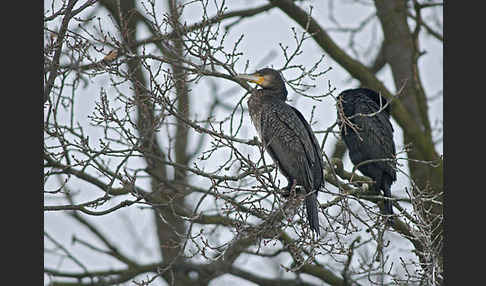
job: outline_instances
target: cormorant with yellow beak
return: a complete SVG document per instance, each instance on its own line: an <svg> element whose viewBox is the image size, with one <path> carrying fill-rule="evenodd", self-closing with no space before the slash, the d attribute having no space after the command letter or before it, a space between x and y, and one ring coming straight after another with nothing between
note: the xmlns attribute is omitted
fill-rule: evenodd
<svg viewBox="0 0 486 286"><path fill-rule="evenodd" d="M311 228L319 234L318 206L317 193L324 184L323 163L321 150L317 140L309 124L298 110L285 103L287 96L287 92L284 81L278 71L268 68L264 68L252 74L240 74L238 78L258 84L261 88L253 90L248 102L249 113L252 121L266 150L277 165L280 171L288 179L288 186L286 187L289 191L294 190L296 186L302 186L306 192L305 203L308 221Z"/></svg>

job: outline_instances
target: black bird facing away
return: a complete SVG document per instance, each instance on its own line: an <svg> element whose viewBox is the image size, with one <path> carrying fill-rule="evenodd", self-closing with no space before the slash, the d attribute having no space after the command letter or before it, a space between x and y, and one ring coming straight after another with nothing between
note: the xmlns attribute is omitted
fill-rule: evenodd
<svg viewBox="0 0 486 286"><path fill-rule="evenodd" d="M390 121L390 105L386 105L388 101L383 97L373 90L365 88L357 88L343 91L338 97L338 104L342 104L342 109L338 106L338 120L342 137L349 151L349 157L353 164L365 175L375 180L374 190L378 195L380 189L384 192L384 197L391 198L391 186L396 179L395 145L393 139L393 128ZM385 200L383 214L389 215L393 214L391 201ZM370 162L364 162L368 160L373 160Z"/></svg>
<svg viewBox="0 0 486 286"><path fill-rule="evenodd" d="M277 165L280 171L288 180L287 190L295 190L296 185L302 186L305 191L305 203L308 221L311 228L319 235L318 205L317 193L324 184L322 154L317 140L310 126L301 113L293 107L285 103L287 95L285 84L279 72L269 68L264 68L252 74L240 74L238 78L258 84L261 88L253 91L248 101L248 106L251 119L266 150Z"/></svg>

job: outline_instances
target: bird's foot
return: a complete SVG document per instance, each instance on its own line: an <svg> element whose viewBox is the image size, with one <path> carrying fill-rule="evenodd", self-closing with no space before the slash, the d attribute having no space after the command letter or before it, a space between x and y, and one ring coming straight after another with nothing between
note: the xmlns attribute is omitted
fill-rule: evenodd
<svg viewBox="0 0 486 286"><path fill-rule="evenodd" d="M382 214L383 218L384 216L383 220L386 226L389 227L394 227L395 225L395 216L392 214Z"/></svg>
<svg viewBox="0 0 486 286"><path fill-rule="evenodd" d="M286 187L283 188L281 193L282 197L287 198L291 196L291 195L294 196L298 193L301 193L305 191L300 187L302 186L297 186L296 181L297 180L293 180L291 184L290 182Z"/></svg>

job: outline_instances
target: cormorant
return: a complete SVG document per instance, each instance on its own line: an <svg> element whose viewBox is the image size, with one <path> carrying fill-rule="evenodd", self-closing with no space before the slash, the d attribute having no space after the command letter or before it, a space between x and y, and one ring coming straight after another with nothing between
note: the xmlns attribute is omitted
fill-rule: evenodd
<svg viewBox="0 0 486 286"><path fill-rule="evenodd" d="M367 88L357 88L343 91L338 97L338 117L341 135L349 151L349 156L352 162L357 168L362 173L374 180L374 191L378 194L380 189L384 192L384 197L391 198L391 185L396 179L395 145L393 139L393 128L390 121L390 105L387 105L387 100L375 91ZM392 202L388 200L384 200L384 209L383 214L392 215ZM368 160L375 160L370 162L363 162ZM342 109L339 106L341 103Z"/></svg>
<svg viewBox="0 0 486 286"><path fill-rule="evenodd" d="M285 188L292 191L298 185L303 187L305 191L305 202L308 221L311 228L319 235L318 205L317 193L324 184L322 154L317 140L310 126L299 111L286 103L287 95L285 84L279 72L269 68L264 68L252 74L242 74L237 76L241 79L258 84L262 89L254 89L248 101L248 106L251 119L266 150L277 165L280 171L288 179L288 184Z"/></svg>

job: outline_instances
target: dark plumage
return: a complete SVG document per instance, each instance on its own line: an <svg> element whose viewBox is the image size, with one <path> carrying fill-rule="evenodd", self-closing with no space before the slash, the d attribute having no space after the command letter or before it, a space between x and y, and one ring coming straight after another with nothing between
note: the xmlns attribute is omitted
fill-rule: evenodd
<svg viewBox="0 0 486 286"><path fill-rule="evenodd" d="M387 104L387 100L372 89L362 88L344 90L338 97L338 118L340 122L341 134L344 141L349 151L349 155L353 164L357 165L367 160L388 159L392 160L381 160L362 164L357 167L363 174L375 180L374 189L377 194L381 188L385 197L391 198L391 185L396 179L395 146L393 139L393 128L390 122L390 106L383 107ZM390 215L393 213L391 201L384 200L384 214ZM341 105L345 118L343 118L339 105Z"/></svg>
<svg viewBox="0 0 486 286"><path fill-rule="evenodd" d="M299 111L286 103L287 95L285 84L279 72L268 68L264 68L251 75L239 75L239 78L256 83L263 88L254 90L248 101L249 112L253 123L266 150L278 166L281 173L287 178L289 191L295 185L302 186L306 193L305 202L308 221L311 228L319 234L318 206L317 193L324 184L322 154L316 138L310 126Z"/></svg>

